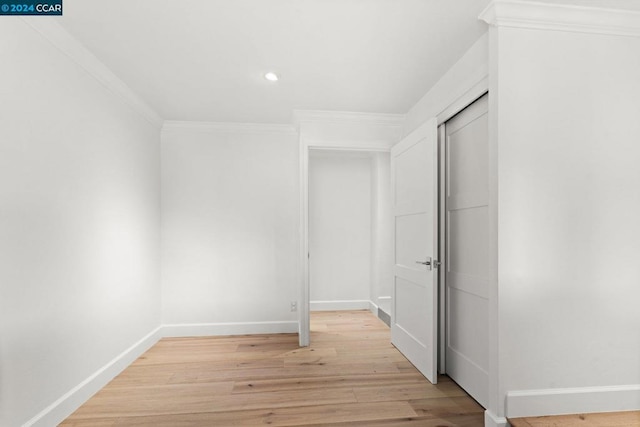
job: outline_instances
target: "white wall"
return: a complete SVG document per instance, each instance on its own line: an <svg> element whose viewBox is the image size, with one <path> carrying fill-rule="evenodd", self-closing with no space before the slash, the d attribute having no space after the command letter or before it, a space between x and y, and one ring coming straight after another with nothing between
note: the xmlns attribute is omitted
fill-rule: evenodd
<svg viewBox="0 0 640 427"><path fill-rule="evenodd" d="M492 159L496 206L495 219L497 270L491 297L495 309L490 322L498 333L491 337L492 361L492 399L486 425L505 423L500 415L514 416L640 408L640 315L636 307L640 297L640 273L635 262L640 256L640 227L635 219L640 215L640 152L639 103L639 38L565 32L502 28L480 39L407 114L405 135L429 118L451 109L460 95L489 73L492 132ZM592 24L581 27L580 32L602 25L606 33L619 27L604 27L617 19L604 16L601 22L594 13ZM580 13L558 10L571 26ZM513 25L510 10L506 9L506 23ZM620 27L620 32L633 31L631 27ZM545 10L536 19L549 18Z"/></svg>
<svg viewBox="0 0 640 427"><path fill-rule="evenodd" d="M0 25L0 52L2 59L0 70L0 426L17 426L26 422L160 325L159 249L159 132L22 20L10 17Z"/></svg>
<svg viewBox="0 0 640 427"><path fill-rule="evenodd" d="M330 148L342 148L368 150L387 150L401 138L405 118L402 114L390 114L319 111L295 110L294 115L294 121L299 129L301 142L309 146L320 146Z"/></svg>
<svg viewBox="0 0 640 427"><path fill-rule="evenodd" d="M406 136L430 118L436 117L444 111L451 107L456 108L456 101L477 84L486 79L488 72L488 34L484 33L474 44L440 79L407 113L403 133ZM457 105L458 109L466 105Z"/></svg>
<svg viewBox="0 0 640 427"><path fill-rule="evenodd" d="M290 301L298 300L299 280L298 250L299 228L298 146L296 132L272 130L253 126L217 127L164 126L162 139L162 260L163 322L167 324L197 324L288 321L292 332L297 330L296 313L290 312ZM222 329L221 333L235 329Z"/></svg>
<svg viewBox="0 0 640 427"><path fill-rule="evenodd" d="M640 408L640 220L640 78L640 38L525 29L498 28L491 36L497 50L493 60L498 77L491 89L495 102L496 142L499 155L499 246L500 400L506 399L506 413L510 416Z"/></svg>
<svg viewBox="0 0 640 427"><path fill-rule="evenodd" d="M370 155L366 153L317 150L311 150L309 162L309 213L310 297L312 309L357 309L355 302L370 301L372 237L371 236L371 218L372 214L371 193L372 168ZM336 304L340 301L344 302L342 307Z"/></svg>
<svg viewBox="0 0 640 427"><path fill-rule="evenodd" d="M372 158L371 201L372 206L371 235L372 242L371 273L371 301L386 313L390 315L392 306L391 301L393 282L393 222L391 192L390 159L389 153L379 152L371 154Z"/></svg>

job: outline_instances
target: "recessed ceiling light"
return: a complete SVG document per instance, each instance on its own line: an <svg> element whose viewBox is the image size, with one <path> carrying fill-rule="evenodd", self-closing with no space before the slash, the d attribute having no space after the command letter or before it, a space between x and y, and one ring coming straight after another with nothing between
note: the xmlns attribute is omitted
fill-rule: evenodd
<svg viewBox="0 0 640 427"><path fill-rule="evenodd" d="M279 80L279 76L273 72L268 72L264 75L265 79L266 79L270 81L275 82Z"/></svg>

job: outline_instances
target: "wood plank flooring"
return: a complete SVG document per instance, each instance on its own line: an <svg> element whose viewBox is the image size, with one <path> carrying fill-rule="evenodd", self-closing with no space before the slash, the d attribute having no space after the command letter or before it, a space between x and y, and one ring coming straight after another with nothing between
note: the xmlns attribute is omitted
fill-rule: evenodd
<svg viewBox="0 0 640 427"><path fill-rule="evenodd" d="M388 327L368 311L314 312L311 319L311 347L299 349L296 334L162 339L60 425L66 427L154 426L159 427L234 426L371 426L478 427L483 425L483 409L450 379L441 376L438 385L432 385L391 345Z"/></svg>

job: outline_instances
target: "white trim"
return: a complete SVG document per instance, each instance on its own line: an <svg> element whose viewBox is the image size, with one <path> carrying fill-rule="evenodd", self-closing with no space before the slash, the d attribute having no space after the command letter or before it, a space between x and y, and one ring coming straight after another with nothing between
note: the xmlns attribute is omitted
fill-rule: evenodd
<svg viewBox="0 0 640 427"><path fill-rule="evenodd" d="M382 307L382 311L391 316L392 297L390 295L388 296L379 296L377 299L377 307L379 308L383 305L385 305L388 301L387 309L383 308Z"/></svg>
<svg viewBox="0 0 640 427"><path fill-rule="evenodd" d="M309 177L308 169L309 167L309 147L305 142L304 138L300 137L299 164L300 200L299 211L300 255L300 282L299 295L300 301L298 305L299 343L300 347L306 347L310 345L310 290L309 267L309 244L308 203L309 193L308 189Z"/></svg>
<svg viewBox="0 0 640 427"><path fill-rule="evenodd" d="M514 391L508 392L506 398L506 415L510 418L536 416L559 415L581 413L610 412L640 410L640 384L633 385L551 389Z"/></svg>
<svg viewBox="0 0 640 427"><path fill-rule="evenodd" d="M20 17L24 22L46 39L53 45L92 76L107 89L153 125L157 128L161 128L163 120L159 114L155 111L140 97L136 94L102 62L84 46L74 38L61 26L53 20L40 17Z"/></svg>
<svg viewBox="0 0 640 427"><path fill-rule="evenodd" d="M373 125L378 125L395 127L396 126L402 127L405 119L405 114L364 113L360 112L330 111L313 110L293 110L293 122L296 128L299 128L301 123L305 122L322 123L355 123Z"/></svg>
<svg viewBox="0 0 640 427"><path fill-rule="evenodd" d="M308 137L304 138L306 144L309 149L316 150L346 151L365 152L390 152L391 146L390 142L384 140L372 141L349 141L347 146L344 144L331 141L324 141L319 139L315 140Z"/></svg>
<svg viewBox="0 0 640 427"><path fill-rule="evenodd" d="M447 222L446 207L446 143L446 121L438 125L438 136L437 167L439 175L439 201L438 199L439 210L438 223L439 221L438 244L438 251L437 256L442 266L448 266L448 257L446 249ZM439 340L438 367L440 374L446 374L446 327L447 323L446 318L446 273L444 268L439 270L438 279L439 298L438 307L439 331Z"/></svg>
<svg viewBox="0 0 640 427"><path fill-rule="evenodd" d="M120 373L151 347L156 344L162 336L161 331L162 327L158 327L123 352L58 399L24 424L23 427L39 426L43 427L57 425L69 416L79 407Z"/></svg>
<svg viewBox="0 0 640 427"><path fill-rule="evenodd" d="M368 310L377 317L378 317L378 314L379 306L377 305L372 301L368 301Z"/></svg>
<svg viewBox="0 0 640 427"><path fill-rule="evenodd" d="M370 310L370 304L374 304L368 300L335 300L333 301L310 301L310 311L329 311L352 310Z"/></svg>
<svg viewBox="0 0 640 427"><path fill-rule="evenodd" d="M270 133L297 134L296 130L292 125L282 124L250 123L220 122L177 121L166 120L162 127L162 132L179 131L189 131L211 133L218 133L222 132L229 133Z"/></svg>
<svg viewBox="0 0 640 427"><path fill-rule="evenodd" d="M613 9L561 4L534 2L518 0L494 0L480 13L479 18L491 25L502 27L522 28L573 32L627 36L640 37L640 12L627 10Z"/></svg>
<svg viewBox="0 0 640 427"><path fill-rule="evenodd" d="M221 323L178 324L166 324L162 326L163 337L219 336L232 335L278 334L279 333L294 333L298 332L298 321L272 321L270 322L243 322Z"/></svg>
<svg viewBox="0 0 640 427"><path fill-rule="evenodd" d="M347 141L341 144L337 145L320 141L311 141L301 133L300 138L299 163L300 196L299 215L300 250L299 254L300 268L300 280L298 314L298 322L299 344L302 348L310 345L310 293L309 270L309 242L308 207L309 190L308 186L309 178L309 151L316 149L326 149L352 151L389 152L390 148L388 142L378 141L367 141L361 142ZM401 132L402 125L394 126ZM363 116L373 116L368 113ZM341 113L335 113L338 117ZM357 113L346 113L349 115Z"/></svg>
<svg viewBox="0 0 640 427"><path fill-rule="evenodd" d="M469 106L478 99L488 92L489 88L489 82L486 70L481 70L478 74L482 74L478 81L474 84L466 91L449 104L443 111L438 114L437 119L438 126L443 124Z"/></svg>
<svg viewBox="0 0 640 427"><path fill-rule="evenodd" d="M505 417L499 417L494 414L489 410L485 410L484 415L484 427L507 427L510 425Z"/></svg>

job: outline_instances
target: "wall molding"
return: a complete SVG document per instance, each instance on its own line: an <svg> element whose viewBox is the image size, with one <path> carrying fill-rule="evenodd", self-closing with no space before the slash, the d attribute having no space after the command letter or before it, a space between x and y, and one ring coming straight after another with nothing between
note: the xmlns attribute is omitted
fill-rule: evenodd
<svg viewBox="0 0 640 427"><path fill-rule="evenodd" d="M70 415L97 392L113 379L145 352L159 341L162 336L161 331L163 327L158 327L152 331L94 373L75 387L66 393L35 416L22 425L25 427L40 426L44 427L57 425Z"/></svg>
<svg viewBox="0 0 640 427"><path fill-rule="evenodd" d="M633 385L551 389L516 391L508 392L506 398L506 414L509 418L537 416L557 415L596 412L611 412L635 410L640 410L640 384Z"/></svg>
<svg viewBox="0 0 640 427"><path fill-rule="evenodd" d="M478 15L480 19L491 25L501 27L522 28L611 35L640 37L640 12L628 10L603 8L574 5L547 3L517 0L494 0Z"/></svg>
<svg viewBox="0 0 640 427"><path fill-rule="evenodd" d="M93 77L109 91L158 129L162 126L163 120L159 114L154 110L140 97L136 94L101 61L83 45L72 36L59 24L53 20L39 17L20 17L24 22L46 39L54 46Z"/></svg>
<svg viewBox="0 0 640 427"><path fill-rule="evenodd" d="M510 425L505 417L499 417L494 414L489 410L485 410L484 415L484 427L507 427Z"/></svg>
<svg viewBox="0 0 640 427"><path fill-rule="evenodd" d="M488 92L489 88L489 79L486 70L480 70L482 75L477 82L453 101L436 117L438 125L444 123L450 119Z"/></svg>
<svg viewBox="0 0 640 427"><path fill-rule="evenodd" d="M385 126L389 126L393 127L398 126L402 127L404 125L405 115L401 114L370 113L356 112L334 111L314 110L293 110L293 122L295 127L299 129L301 123L305 122L320 123L346 123L372 125Z"/></svg>
<svg viewBox="0 0 640 427"><path fill-rule="evenodd" d="M338 142L333 142L320 139L314 139L306 137L301 137L301 143L305 149L312 150L327 150L334 151L357 152L367 152L371 153L378 152L390 152L390 148L393 144L386 140L354 141L350 141L348 146L345 145Z"/></svg>
<svg viewBox="0 0 640 427"><path fill-rule="evenodd" d="M292 125L284 124L250 123L220 122L177 121L164 121L162 128L162 132L180 131L185 131L211 133L243 133L252 134L271 133L293 135L298 133Z"/></svg>
<svg viewBox="0 0 640 427"><path fill-rule="evenodd" d="M377 305L372 301L368 301L368 309L374 316L378 317L378 314L379 306Z"/></svg>
<svg viewBox="0 0 640 427"><path fill-rule="evenodd" d="M386 296L379 296L377 299L377 306L388 314L391 312L392 298L389 294L389 296L384 295Z"/></svg>
<svg viewBox="0 0 640 427"><path fill-rule="evenodd" d="M377 307L374 303L369 300L337 300L333 301L310 301L310 311L329 311L352 310L371 310L371 307L375 307L377 316Z"/></svg>
<svg viewBox="0 0 640 427"><path fill-rule="evenodd" d="M298 321L271 321L269 322L243 322L221 323L176 324L166 324L162 326L162 337L182 337L238 335L259 334L298 333Z"/></svg>

